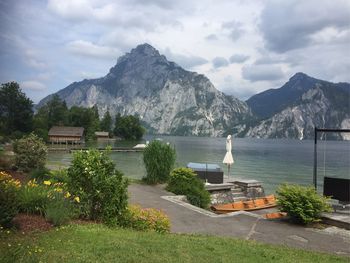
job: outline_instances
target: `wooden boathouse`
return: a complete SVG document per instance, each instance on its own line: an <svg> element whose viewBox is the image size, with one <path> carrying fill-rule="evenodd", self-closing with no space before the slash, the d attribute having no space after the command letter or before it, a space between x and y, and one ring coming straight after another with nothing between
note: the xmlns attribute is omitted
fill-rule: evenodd
<svg viewBox="0 0 350 263"><path fill-rule="evenodd" d="M49 131L48 135L49 139L49 140L53 145L54 143L61 144L81 144L84 142L83 139L84 128L82 127L78 127L58 126L53 126Z"/></svg>
<svg viewBox="0 0 350 263"><path fill-rule="evenodd" d="M102 131L99 131L95 132L96 139L99 140L108 140L109 138L109 132Z"/></svg>

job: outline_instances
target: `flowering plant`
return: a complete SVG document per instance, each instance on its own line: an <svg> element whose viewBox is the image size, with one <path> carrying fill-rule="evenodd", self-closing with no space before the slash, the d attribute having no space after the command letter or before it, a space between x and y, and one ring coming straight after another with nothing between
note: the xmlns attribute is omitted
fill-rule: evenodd
<svg viewBox="0 0 350 263"><path fill-rule="evenodd" d="M170 232L170 221L168 217L165 213L160 210L152 208L142 208L136 205L130 205L127 210L126 217L125 216L124 226L133 228L137 230L145 231L149 230L161 233Z"/></svg>
<svg viewBox="0 0 350 263"><path fill-rule="evenodd" d="M0 225L5 227L9 227L11 226L11 222L14 216L17 214L18 210L17 199L18 189L19 189L21 185L19 181L12 178L10 175L3 171L0 171Z"/></svg>

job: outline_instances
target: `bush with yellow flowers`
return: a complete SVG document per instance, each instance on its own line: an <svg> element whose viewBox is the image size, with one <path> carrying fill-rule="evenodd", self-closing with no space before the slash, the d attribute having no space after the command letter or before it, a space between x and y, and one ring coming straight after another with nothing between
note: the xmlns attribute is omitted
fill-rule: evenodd
<svg viewBox="0 0 350 263"><path fill-rule="evenodd" d="M123 222L123 226L132 228L137 230L144 231L154 231L160 233L165 233L170 231L170 221L168 217L165 213L160 210L152 208L142 208L136 205L130 205L127 210L127 213L125 214L125 218Z"/></svg>
<svg viewBox="0 0 350 263"><path fill-rule="evenodd" d="M67 223L76 213L76 205L80 202L79 196L74 196L69 192L67 190L66 184L61 182L54 182L49 180L45 180L40 183L34 179L22 186L19 192L19 208L21 212L32 214L39 214L45 216L45 218L56 226L58 226Z"/></svg>
<svg viewBox="0 0 350 263"><path fill-rule="evenodd" d="M20 212L26 213L29 214L39 214L43 215L44 213L44 209L49 200L48 196L49 192L49 189L44 185L39 183L34 179L30 180L27 184L23 184L21 188L20 189L18 197L19 204L19 208Z"/></svg>
<svg viewBox="0 0 350 263"><path fill-rule="evenodd" d="M97 150L90 150L86 151L78 151L73 154L72 164L69 168L67 173L69 178L68 183L68 188L71 193L80 198L80 216L83 217L94 220L99 220L109 225L116 225L123 216L126 210L128 202L127 201L128 197L127 192L128 181L121 172L116 169L114 164L107 152L101 152Z"/></svg>
<svg viewBox="0 0 350 263"><path fill-rule="evenodd" d="M13 179L10 175L3 171L0 171L0 225L4 227L11 227L11 223L13 218L18 212L18 191L21 185L19 181Z"/></svg>

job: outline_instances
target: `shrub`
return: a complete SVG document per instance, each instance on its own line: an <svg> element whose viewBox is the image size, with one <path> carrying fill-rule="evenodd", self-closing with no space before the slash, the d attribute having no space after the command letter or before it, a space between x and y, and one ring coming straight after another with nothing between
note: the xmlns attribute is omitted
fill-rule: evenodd
<svg viewBox="0 0 350 263"><path fill-rule="evenodd" d="M133 206L129 206L125 217L123 223L124 226L143 231L153 231L161 233L165 233L170 231L170 222L168 217L161 211L153 208L149 208L143 209L139 206L131 205Z"/></svg>
<svg viewBox="0 0 350 263"><path fill-rule="evenodd" d="M49 200L49 190L45 185L41 185L36 182L36 180L32 180L27 183L27 184L22 186L18 194L19 208L20 211L25 213L32 214L39 214L43 215L44 213L45 206L46 206Z"/></svg>
<svg viewBox="0 0 350 263"><path fill-rule="evenodd" d="M169 177L170 172L174 165L176 157L175 151L170 145L163 143L159 141L152 141L145 149L143 155L143 160L145 165L146 171L146 176L144 179L147 183L152 184L163 183L167 181Z"/></svg>
<svg viewBox="0 0 350 263"><path fill-rule="evenodd" d="M186 195L188 201L192 204L199 207L204 208L208 208L210 201L210 195L208 191L204 189L204 184L191 169L187 168L177 168L172 171L170 177L168 184L166 189L169 191L174 193L178 195Z"/></svg>
<svg viewBox="0 0 350 263"><path fill-rule="evenodd" d="M208 191L203 188L204 189L193 187L186 195L187 200L193 205L206 209L209 205L211 201L210 194Z"/></svg>
<svg viewBox="0 0 350 263"><path fill-rule="evenodd" d="M6 227L10 227L11 225L12 220L17 213L18 212L17 197L18 189L20 186L20 182L11 178L11 176L6 173L2 171L0 173L0 226Z"/></svg>
<svg viewBox="0 0 350 263"><path fill-rule="evenodd" d="M277 203L281 212L286 212L294 222L302 224L306 224L319 221L322 212L330 211L330 207L327 202L328 198L318 195L316 191L313 187L306 187L295 185L283 184L278 188L277 193Z"/></svg>
<svg viewBox="0 0 350 263"><path fill-rule="evenodd" d="M45 180L49 180L51 176L50 177L50 172L47 168L43 167L39 167L41 168L37 168L32 171L31 170L30 177L31 179L35 179L39 183L44 181Z"/></svg>
<svg viewBox="0 0 350 263"><path fill-rule="evenodd" d="M66 198L64 194L65 193L55 192L50 196L50 200L44 209L45 218L55 226L60 226L67 223L68 222L73 218L75 214L74 211L75 210L73 205L66 195Z"/></svg>
<svg viewBox="0 0 350 263"><path fill-rule="evenodd" d="M47 155L47 148L43 140L34 134L32 132L31 134L20 139L14 144L14 151L16 154L16 166L21 170L26 171L30 171L37 168L43 168L45 164Z"/></svg>
<svg viewBox="0 0 350 263"><path fill-rule="evenodd" d="M79 151L74 153L72 164L68 170L68 189L72 194L80 197L80 204L82 215L94 220L101 220L108 224L115 224L124 215L127 205L127 191L128 181L124 178L122 173L116 170L112 160L107 155L105 152L100 152L96 150L90 150L86 151Z"/></svg>
<svg viewBox="0 0 350 263"><path fill-rule="evenodd" d="M9 170L14 168L15 164L14 156L8 155L3 152L1 153L0 154L0 169Z"/></svg>
<svg viewBox="0 0 350 263"><path fill-rule="evenodd" d="M68 182L69 178L68 176L67 169L63 169L59 170L51 171L50 175L50 179L55 182L69 183Z"/></svg>

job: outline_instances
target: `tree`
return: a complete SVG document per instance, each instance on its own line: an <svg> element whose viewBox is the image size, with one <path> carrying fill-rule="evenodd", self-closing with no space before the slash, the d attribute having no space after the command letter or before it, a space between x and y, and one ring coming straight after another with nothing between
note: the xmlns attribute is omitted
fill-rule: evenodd
<svg viewBox="0 0 350 263"><path fill-rule="evenodd" d="M126 212L128 201L127 186L128 188L128 180L124 177L122 173L115 168L115 165L106 152L101 152L97 150L89 150L87 151L78 151L73 154L72 164L68 170L68 190L74 195L80 197L81 213L90 219L97 220L101 220L108 224L113 224L117 223L117 220L121 220Z"/></svg>
<svg viewBox="0 0 350 263"><path fill-rule="evenodd" d="M69 113L68 120L69 125L79 127L84 127L85 135L88 140L93 138L94 136L95 131L99 130L99 121L98 110L96 106L95 106L91 108L86 108L74 106L70 109Z"/></svg>
<svg viewBox="0 0 350 263"><path fill-rule="evenodd" d="M14 151L16 154L16 165L19 169L27 172L36 169L40 169L44 168L46 162L47 152L47 148L42 139L32 133L30 135L26 136L19 140L14 144Z"/></svg>
<svg viewBox="0 0 350 263"><path fill-rule="evenodd" d="M163 183L167 181L169 177L170 172L173 168L175 163L176 157L176 153L174 148L169 145L159 141L152 141L145 149L143 155L143 161L145 165L146 171L146 176L144 179L148 184L152 184Z"/></svg>
<svg viewBox="0 0 350 263"><path fill-rule="evenodd" d="M145 131L143 127L142 127L138 118L134 116L130 115L122 117L120 114L116 114L114 133L115 135L123 138L129 140L137 140L141 139Z"/></svg>
<svg viewBox="0 0 350 263"><path fill-rule="evenodd" d="M60 98L56 93L52 98L47 104L48 116L48 123L49 129L53 126L60 126L67 125L68 119L68 109L65 101Z"/></svg>
<svg viewBox="0 0 350 263"><path fill-rule="evenodd" d="M1 85L0 92L0 132L6 135L9 135L16 131L24 133L30 132L32 128L33 116L33 103L21 90L18 83L14 82L10 82Z"/></svg>
<svg viewBox="0 0 350 263"><path fill-rule="evenodd" d="M112 129L112 119L110 114L108 110L107 110L102 119L100 123L100 127L102 131L105 131L110 132Z"/></svg>
<svg viewBox="0 0 350 263"><path fill-rule="evenodd" d="M35 115L33 121L33 130L35 134L42 138L46 141L48 137L48 130L53 126L59 126L68 125L68 114L69 112L65 101L63 100L56 94L45 105L41 107Z"/></svg>

